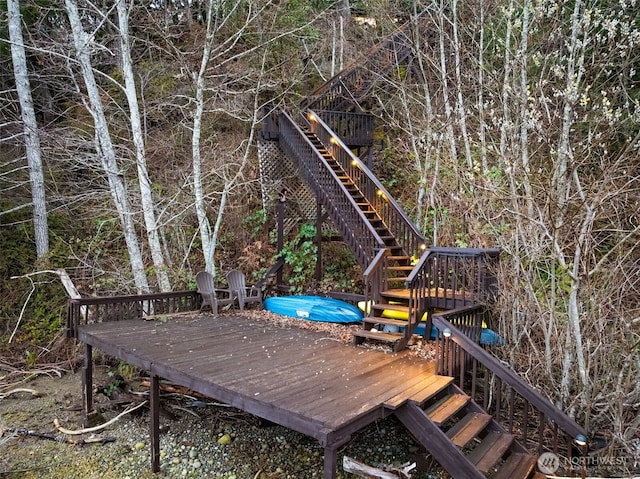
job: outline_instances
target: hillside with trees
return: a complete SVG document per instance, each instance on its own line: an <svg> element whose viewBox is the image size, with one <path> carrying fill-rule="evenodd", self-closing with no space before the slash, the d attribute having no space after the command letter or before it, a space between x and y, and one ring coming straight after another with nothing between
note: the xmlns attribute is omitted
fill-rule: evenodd
<svg viewBox="0 0 640 479"><path fill-rule="evenodd" d="M399 26L426 11L426 34L414 38L415 61L410 74L402 69L376 87L370 111L377 116L372 168L434 246L501 247L500 286L494 327L508 342L498 353L522 376L610 446L612 456L640 455L640 156L640 4L636 1L576 0L569 2L519 0L427 2L416 0L288 0L261 0L174 2L0 1L0 286L0 351L17 362L52 361L61 342L67 295L55 271L63 267L83 295L114 295L193 288L195 272L205 269L222 279L225 272L239 266L255 281L275 262L275 205L263 198L256 145L265 106L297 110L303 98ZM322 288L357 289L362 274L343 250L335 250L337 267L326 272ZM299 255L290 250L289 263L299 266L296 285L302 290L313 286L313 248ZM310 227L291 232L291 245Z"/></svg>

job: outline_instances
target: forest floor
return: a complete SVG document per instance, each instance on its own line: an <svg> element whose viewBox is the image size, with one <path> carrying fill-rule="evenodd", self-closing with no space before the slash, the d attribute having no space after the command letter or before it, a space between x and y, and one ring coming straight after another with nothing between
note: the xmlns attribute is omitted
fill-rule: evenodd
<svg viewBox="0 0 640 479"><path fill-rule="evenodd" d="M21 371L9 367L6 358L0 358L0 478L77 478L126 479L159 477L168 478L180 477L242 479L290 478L303 479L322 477L323 451L317 441L282 427L264 423L259 419L223 404L168 385L161 396L161 473L154 475L150 473L149 416L145 402L148 392L144 378L131 368L107 358L98 358L94 376L94 400L101 424L120 416L104 429L79 435L60 432L60 427L75 431L82 429L81 380L79 371L52 366ZM398 467L418 461L420 471L412 470L411 479L447 477L429 457L424 455L394 418L386 418L362 430L340 451L339 465L344 454L374 467ZM350 340L351 326L310 323L305 321L303 327L323 330L346 342ZM247 315L288 325L290 320L251 310ZM412 353L428 359L432 353L430 346L419 342L412 346ZM339 478L354 477L341 471L339 466ZM134 405L142 406L128 413Z"/></svg>

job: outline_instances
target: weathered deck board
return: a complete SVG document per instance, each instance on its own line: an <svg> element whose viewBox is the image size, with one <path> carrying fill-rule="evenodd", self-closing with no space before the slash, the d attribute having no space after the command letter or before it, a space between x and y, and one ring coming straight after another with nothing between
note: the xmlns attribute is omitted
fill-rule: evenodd
<svg viewBox="0 0 640 479"><path fill-rule="evenodd" d="M327 457L335 458L335 450L361 428L387 414L385 403L399 404L433 382L434 363L409 356L407 352L391 354L345 345L322 333L300 328L280 327L272 323L238 317L196 314L160 321L131 320L80 326L78 340L149 372L153 376L161 377L266 419L315 438L324 446ZM325 478L333 477L334 473L326 471L329 466L325 461Z"/></svg>

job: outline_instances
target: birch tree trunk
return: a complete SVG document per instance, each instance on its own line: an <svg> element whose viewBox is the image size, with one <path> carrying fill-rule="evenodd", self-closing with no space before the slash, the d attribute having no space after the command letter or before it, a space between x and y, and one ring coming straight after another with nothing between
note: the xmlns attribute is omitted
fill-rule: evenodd
<svg viewBox="0 0 640 479"><path fill-rule="evenodd" d="M204 106L205 74L211 55L214 33L213 18L213 2L209 2L207 9L207 22L206 35L200 67L196 79L195 108L193 120L193 126L191 143L192 151L192 161L194 204L198 221L206 271L215 276L214 254L215 250L211 235L211 228L205 205L205 197L203 184L202 161L200 149L200 143Z"/></svg>
<svg viewBox="0 0 640 479"><path fill-rule="evenodd" d="M511 38L513 26L513 15L514 7L513 0L510 0L506 19L507 23L504 44L504 72L502 88L502 116L500 128L499 159L499 165L503 170L507 165L506 159L507 141L507 134L508 130L511 126L511 117L509 111L509 99L511 66Z"/></svg>
<svg viewBox="0 0 640 479"><path fill-rule="evenodd" d="M458 34L458 14L457 10L458 0L452 0L452 10L453 46L455 57L455 67L456 89L457 96L456 107L458 117L458 121L463 142L468 171L472 172L474 168L471 152L469 135L467 130L466 115L464 104L462 89L460 45L461 41ZM470 183L471 189L473 189L473 183Z"/></svg>
<svg viewBox="0 0 640 479"><path fill-rule="evenodd" d="M125 88L129 109L132 137L135 148L138 180L140 189L141 200L148 242L160 291L166 292L172 290L169 280L162 250L151 185L147 167L145 145L143 134L131 57L131 52L129 36L128 15L126 0L118 0L117 9L120 33L123 73L125 84Z"/></svg>
<svg viewBox="0 0 640 479"><path fill-rule="evenodd" d="M37 259L41 259L49 253L49 238L46 199L39 133L34 108L27 68L27 64L21 27L21 19L18 0L7 0L9 35L10 39L13 68L17 92L21 108L26 154L29 171L33 209L33 219Z"/></svg>
<svg viewBox="0 0 640 479"><path fill-rule="evenodd" d="M444 22L446 7L444 3L441 3L439 14L439 31L440 65L441 87L444 106L446 135L449 142L452 164L456 178L460 179L459 169L457 159L457 149L455 136L453 126L453 112L451 104L448 83L448 76L446 56L445 26ZM458 179L458 187L460 186Z"/></svg>
<svg viewBox="0 0 640 479"><path fill-rule="evenodd" d="M88 108L94 122L96 145L109 185L112 198L120 219L129 256L134 282L139 294L148 293L149 289L147 278L145 272L143 259L135 228L133 216L127 195L126 186L118 166L115 150L112 143L99 92L91 64L90 49L91 36L85 32L82 26L77 6L73 0L65 0L65 7L70 23L75 50L76 58L79 64L87 92L89 103Z"/></svg>
<svg viewBox="0 0 640 479"><path fill-rule="evenodd" d="M578 90L582 77L584 57L584 49L587 43L587 38L579 39L578 37L582 22L582 0L576 0L571 19L571 36L568 43L569 49L568 53L562 125L557 153L557 160L552 181L554 185L556 216L553 232L554 247L563 262L562 241L560 234L568 213L567 209L573 177L569 163L572 158L570 139L571 132L574 122L573 106L578 100ZM588 385L588 373L585 358L577 297L581 287L579 270L582 257L581 243L578 241L575 246L572 262L573 267L570 275L571 279L571 291L567 313L574 341L574 351L580 379L585 387ZM586 218L581 229L588 227L589 216L594 213L587 210ZM570 371L564 370L562 379L563 385L568 379ZM563 266L568 267L565 262Z"/></svg>

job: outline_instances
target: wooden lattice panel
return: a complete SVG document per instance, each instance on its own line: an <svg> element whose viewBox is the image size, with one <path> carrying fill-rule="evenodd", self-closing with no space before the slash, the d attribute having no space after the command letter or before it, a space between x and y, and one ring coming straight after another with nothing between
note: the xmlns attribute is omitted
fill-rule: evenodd
<svg viewBox="0 0 640 479"><path fill-rule="evenodd" d="M315 223L316 217L316 201L314 196L305 184L300 181L300 176L293 164L275 141L259 140L258 145L258 152L261 180L261 185L263 201L263 207L267 212L278 200L284 191L287 200L285 207L285 233L289 232L300 222ZM323 229L335 230L331 225L324 224Z"/></svg>

